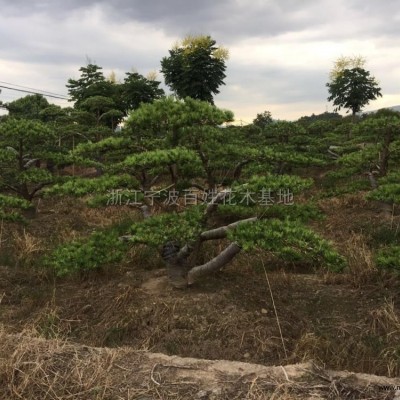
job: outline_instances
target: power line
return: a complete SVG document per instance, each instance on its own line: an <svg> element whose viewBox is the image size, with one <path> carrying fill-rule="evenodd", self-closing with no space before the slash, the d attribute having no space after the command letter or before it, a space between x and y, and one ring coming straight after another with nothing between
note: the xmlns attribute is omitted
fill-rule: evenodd
<svg viewBox="0 0 400 400"><path fill-rule="evenodd" d="M1 81L0 80L0 84L10 85L16 87L20 88L25 89L31 90L37 92L41 92L46 93L52 95L58 96L67 97L67 96L45 90L38 89L30 87L20 85L7 82Z"/></svg>
<svg viewBox="0 0 400 400"><path fill-rule="evenodd" d="M41 95L46 97L50 97L65 100L69 100L69 98L65 96L60 95L50 94L40 93L36 91L28 90L13 88L8 86L0 85L0 88L3 88L20 92L28 93L33 94ZM13 85L16 86L18 85Z"/></svg>

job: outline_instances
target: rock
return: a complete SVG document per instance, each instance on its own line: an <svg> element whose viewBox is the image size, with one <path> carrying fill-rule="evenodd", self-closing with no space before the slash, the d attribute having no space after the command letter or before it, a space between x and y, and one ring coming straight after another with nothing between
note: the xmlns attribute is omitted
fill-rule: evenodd
<svg viewBox="0 0 400 400"><path fill-rule="evenodd" d="M197 393L195 398L201 400L203 400L208 399L209 395L209 391L203 390L202 390Z"/></svg>

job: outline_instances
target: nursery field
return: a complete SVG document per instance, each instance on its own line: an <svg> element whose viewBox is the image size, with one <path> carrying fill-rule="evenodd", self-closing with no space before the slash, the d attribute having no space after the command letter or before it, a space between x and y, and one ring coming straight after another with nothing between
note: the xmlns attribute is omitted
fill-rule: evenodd
<svg viewBox="0 0 400 400"><path fill-rule="evenodd" d="M357 114L368 99L353 107L350 118L328 112L291 121L275 121L267 110L246 126L233 126L233 112L215 107L210 91L205 99L164 96L158 82L130 72L123 83L104 79L100 67L91 64L81 69L81 80L68 80L74 107L64 108L49 104L42 95L28 96L6 105L10 114L0 117L0 399L127 399L393 399L400 391L400 118L400 114L387 108L368 115ZM374 86L366 70L355 68L337 73L365 79ZM215 46L208 36L193 44ZM164 69L177 66L167 60ZM215 62L222 74L221 59Z"/></svg>
<svg viewBox="0 0 400 400"><path fill-rule="evenodd" d="M109 386L118 385L120 372L115 371L111 381L105 369L114 364L132 368L127 348L140 351L134 357L146 357L147 352L215 360L232 360L271 366L313 362L312 370L319 367L321 372L305 377L298 371L298 383L282 384L280 376L266 393L261 377L260 384L251 388L249 383L224 386L217 378L171 388L167 382L184 380L164 375L165 384L160 387L150 380L145 387L139 386L137 380L123 382L134 398L192 398L205 387L220 388L211 398L232 398L232 393L250 398L267 398L274 393L281 398L307 398L314 389L307 388L320 385L321 396L336 394L329 378L321 381L322 370L344 370L394 377L398 376L400 367L398 343L400 339L399 284L397 277L377 271L374 267L369 244L380 231L382 236L392 225L400 223L399 217L382 214L376 205L368 205L361 195L347 195L340 198L321 200L320 207L328 214L325 220L315 223L315 229L334 241L349 260L349 270L343 273L315 272L299 267L287 265L260 251L248 256L240 256L229 266L185 290L175 289L168 282L164 265L147 248L132 248L124 262L111 268L69 278L56 278L41 268L37 261L54 240L88 235L92 230L119 220L141 218L138 212L127 206L111 207L101 211L90 209L73 199L58 201L40 201L38 215L26 226L2 226L2 266L0 270L1 335L5 337L3 353L10 355L0 361L0 376L7 394L7 398L64 398L71 390L72 398L128 398L127 389L118 397ZM87 369L100 369L91 382L80 382L80 389L74 391L65 373L64 356L76 355L76 373L91 374ZM378 379L372 388L364 381L348 383L344 378L340 391L351 390L352 396L339 398L363 398L369 390L375 390L374 398L389 398L391 392L378 392L377 388L386 382ZM89 362L80 358L90 347L115 348L118 353L95 353ZM144 381L151 376L148 369L155 365L155 361L145 364L135 359L143 367ZM44 356L48 351L56 365L48 364ZM50 375L63 372L59 382ZM11 370L21 372L9 381ZM44 393L54 385L52 395ZM17 265L6 265L7 258ZM46 346L43 355L38 349ZM51 342L39 342L42 337ZM48 382L43 378L50 373Z"/></svg>

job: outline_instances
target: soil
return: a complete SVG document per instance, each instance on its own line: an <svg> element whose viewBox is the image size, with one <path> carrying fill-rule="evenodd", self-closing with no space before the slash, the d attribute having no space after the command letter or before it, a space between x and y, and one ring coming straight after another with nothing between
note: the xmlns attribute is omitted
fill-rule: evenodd
<svg viewBox="0 0 400 400"><path fill-rule="evenodd" d="M173 289L169 284L162 263L150 252L134 250L127 262L112 269L69 278L55 278L35 268L30 268L21 261L18 266L7 266L4 261L0 269L0 324L3 335L24 335L19 337L59 340L79 346L114 348L118 358L122 353L122 347L144 352L149 357L148 352L175 356L214 360L227 360L271 366L313 362L324 370L341 370L395 377L400 374L400 348L398 344L400 315L400 289L397 280L380 276L377 281L369 280L355 285L351 274L332 275L290 268L286 264L284 269L266 254L241 255L231 264L215 275L207 278L184 290ZM26 229L31 237L40 238L45 248L62 235L70 237L81 236L95 228L106 225L111 221L132 217L132 210L109 211L101 214L77 205L71 214L71 204L54 205L44 202L40 205L41 211ZM314 227L336 243L337 247L343 249L351 236L365 231L365 227L383 220L373 208L362 207L362 200L348 198L346 202L322 201L321 206L328 215L326 220L314 223ZM132 398L228 398L229 390L220 386L220 397L197 382L183 397L154 397L153 393ZM285 398L379 398L337 395L337 397L310 397L311 390L303 397L290 397L290 387ZM123 368L129 368L129 359L120 361ZM3 234L4 240L12 241L13 234ZM86 397L91 398L130 398L125 395L114 397ZM152 360L153 365L171 362ZM206 390L205 397L197 397L202 390ZM33 250L30 260L39 256ZM273 398L247 396L243 394L244 398ZM250 383L245 388L249 394ZM241 382L237 375L236 382Z"/></svg>

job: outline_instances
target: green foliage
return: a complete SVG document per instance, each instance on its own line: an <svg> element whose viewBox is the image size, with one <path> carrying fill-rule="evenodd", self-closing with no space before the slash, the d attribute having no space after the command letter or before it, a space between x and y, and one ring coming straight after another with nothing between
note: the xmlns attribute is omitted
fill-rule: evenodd
<svg viewBox="0 0 400 400"><path fill-rule="evenodd" d="M143 204L144 200L144 195L141 191L133 189L110 189L107 194L95 194L86 200L86 204L90 207L94 208L98 208L108 206L117 206L130 205L137 206Z"/></svg>
<svg viewBox="0 0 400 400"><path fill-rule="evenodd" d="M305 223L313 220L322 219L324 216L319 208L315 204L311 203L305 204L293 204L289 206L275 204L265 208L263 208L261 215L263 219L272 218L284 220L284 219L295 220Z"/></svg>
<svg viewBox="0 0 400 400"><path fill-rule="evenodd" d="M94 64L90 63L88 65L79 69L81 76L78 80L73 79L69 79L67 86L69 94L75 102L75 107L80 108L81 104L87 99L93 96L101 96L108 97L112 96L113 88L113 83L106 80L102 72L102 68Z"/></svg>
<svg viewBox="0 0 400 400"><path fill-rule="evenodd" d="M353 135L356 136L356 140L360 143L361 138L365 141L375 142L375 143L383 140L387 133L391 132L395 135L400 136L400 118L392 115L388 116L380 116L372 115L367 118L361 122L353 126L352 131Z"/></svg>
<svg viewBox="0 0 400 400"><path fill-rule="evenodd" d="M9 112L9 117L13 118L22 119L42 120L44 111L47 110L50 105L45 97L36 93L35 95L29 95L19 99L13 101L5 104L5 106Z"/></svg>
<svg viewBox="0 0 400 400"><path fill-rule="evenodd" d="M200 233L202 228L201 223L203 219L203 211L202 207L193 207L181 213L171 213L158 215L139 222L132 225L129 232L132 236L131 242L136 243L142 243L151 246L160 246L169 241L179 242L181 245L194 241Z"/></svg>
<svg viewBox="0 0 400 400"><path fill-rule="evenodd" d="M319 208L314 203L300 204L293 203L292 205L272 204L268 206L259 206L251 208L245 206L222 204L218 206L217 215L222 217L236 220L248 218L256 216L263 219L271 219L271 218L283 220L287 219L300 221L305 223L311 220L322 219L323 215Z"/></svg>
<svg viewBox="0 0 400 400"><path fill-rule="evenodd" d="M112 136L114 137L109 137L102 140L98 142L87 142L78 144L74 150L74 154L81 154L86 155L91 153L95 154L121 148L121 147L125 147L131 144L130 138L126 137L118 137Z"/></svg>
<svg viewBox="0 0 400 400"><path fill-rule="evenodd" d="M233 186L234 190L243 192L244 191L250 191L255 193L259 193L263 190L270 190L272 194L277 193L281 189L288 189L292 193L299 193L312 187L314 181L310 178L305 179L294 175L268 175L266 176L254 176L251 178L244 184L237 185Z"/></svg>
<svg viewBox="0 0 400 400"><path fill-rule="evenodd" d="M269 125L273 123L272 115L271 112L267 111L262 112L264 113L259 113L253 121L253 125L261 129L264 129Z"/></svg>
<svg viewBox="0 0 400 400"><path fill-rule="evenodd" d="M330 95L327 101L333 101L333 103L336 107L335 112L343 108L351 110L354 115L372 100L382 96L380 87L379 88L375 78L370 76L370 72L360 67L356 67L351 69L345 69L335 76L332 81L326 84Z"/></svg>
<svg viewBox="0 0 400 400"><path fill-rule="evenodd" d="M0 194L0 221L3 220L13 222L23 222L24 220L19 211L20 210L26 210L31 208L31 203L25 200L16 197L5 195Z"/></svg>
<svg viewBox="0 0 400 400"><path fill-rule="evenodd" d="M321 133L325 132L329 130L334 126L335 126L339 123L341 123L342 117L341 115L335 112L333 113L325 112L317 115L313 114L310 116L304 116L300 118L296 121L303 126L310 129L313 124L315 126L312 133ZM318 129L315 128L318 127Z"/></svg>
<svg viewBox="0 0 400 400"><path fill-rule="evenodd" d="M301 125L294 122L284 121L279 121L272 124L267 125L266 131L266 135L272 138L279 143L289 143L293 137L306 134L306 131Z"/></svg>
<svg viewBox="0 0 400 400"><path fill-rule="evenodd" d="M400 246L395 246L396 245L381 250L376 254L375 260L377 267L400 273Z"/></svg>
<svg viewBox="0 0 400 400"><path fill-rule="evenodd" d="M181 99L188 97L195 99L206 101L213 104L213 95L220 93L218 88L224 84L225 72L226 68L225 61L227 57L227 51L222 48L215 47L216 41L209 36L198 36L196 37L188 37L179 45L169 51L169 57L164 57L161 61L161 72L164 74L165 82L176 94Z"/></svg>
<svg viewBox="0 0 400 400"><path fill-rule="evenodd" d="M205 127L215 127L233 119L233 112L226 110L222 110L204 101L194 100L190 98L186 98L180 101L171 97L167 97L156 101L150 104L142 104L139 109L129 115L127 122L127 126L132 132L135 137L168 138L168 143L174 146L178 145L181 138L192 134L198 136Z"/></svg>
<svg viewBox="0 0 400 400"><path fill-rule="evenodd" d="M378 247L386 246L400 243L400 231L399 227L382 224L382 225L377 227L376 225L368 226L366 229L369 235L370 239L370 245L375 248Z"/></svg>
<svg viewBox="0 0 400 400"><path fill-rule="evenodd" d="M354 170L360 172L358 173L369 171L371 170L379 156L379 150L376 146L370 145L363 148L353 152L343 155L337 162L345 167L354 168Z"/></svg>
<svg viewBox="0 0 400 400"><path fill-rule="evenodd" d="M119 262L123 259L127 249L127 245L119 240L119 230L114 229L103 232L96 232L92 234L87 239L77 240L60 246L55 249L50 256L45 259L45 264L54 270L57 276L63 276L79 272L99 269L105 266Z"/></svg>
<svg viewBox="0 0 400 400"><path fill-rule="evenodd" d="M126 113L130 110L138 109L141 103L152 103L155 99L159 99L164 96L164 91L159 88L160 82L155 80L150 80L135 72L127 73L121 88L121 92L122 102Z"/></svg>
<svg viewBox="0 0 400 400"><path fill-rule="evenodd" d="M164 91L159 88L160 82L148 79L135 72L128 72L122 84L113 79L106 80L102 72L102 68L94 64L89 63L87 66L80 68L81 76L78 80L73 79L69 79L67 86L71 97L75 102L75 109L85 112L80 114L81 117L85 117L84 113L86 112L86 124L91 123L97 126L104 125L114 130L116 126L129 111L138 108L141 103L147 103L164 96Z"/></svg>
<svg viewBox="0 0 400 400"><path fill-rule="evenodd" d="M260 220L254 223L243 224L239 225L236 229L228 233L228 238L239 243L245 251L251 251L255 249L263 249L272 253L276 256L289 261L296 262L306 262L311 264L316 267L325 267L337 272L343 270L346 264L345 259L335 251L330 243L320 237L314 232L298 221L272 219L268 220Z"/></svg>
<svg viewBox="0 0 400 400"><path fill-rule="evenodd" d="M51 183L53 179L52 174L48 171L39 167L41 160L46 160L50 159L53 152L55 138L55 134L44 124L38 121L25 119L8 118L6 121L0 124L0 168L1 172L0 179L0 189L8 189L29 201L31 201L44 185Z"/></svg>
<svg viewBox="0 0 400 400"><path fill-rule="evenodd" d="M190 150L184 148L179 147L174 149L168 150L158 150L139 153L128 157L120 164L124 167L129 168L155 168L161 166L167 166L176 163L198 163L199 161L198 157L196 153Z"/></svg>
<svg viewBox="0 0 400 400"><path fill-rule="evenodd" d="M122 175L103 175L97 178L91 178L73 177L63 183L57 183L45 191L46 195L66 195L81 196L89 194L99 194L122 188L134 188L138 186L138 182L128 174Z"/></svg>
<svg viewBox="0 0 400 400"><path fill-rule="evenodd" d="M382 201L390 203L400 204L400 183L389 183L381 186L374 190L368 194L367 199L372 200Z"/></svg>

